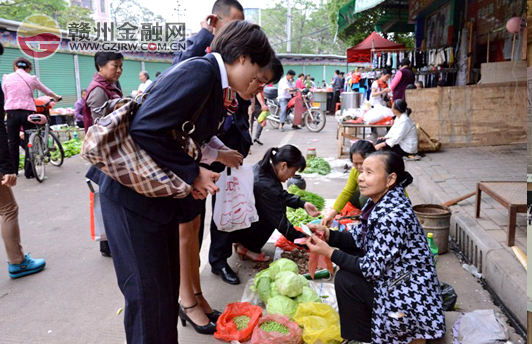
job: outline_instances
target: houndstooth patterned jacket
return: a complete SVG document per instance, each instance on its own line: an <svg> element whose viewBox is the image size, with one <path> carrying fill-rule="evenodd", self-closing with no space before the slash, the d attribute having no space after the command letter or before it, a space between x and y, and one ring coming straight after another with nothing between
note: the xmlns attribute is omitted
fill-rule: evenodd
<svg viewBox="0 0 532 344"><path fill-rule="evenodd" d="M441 338L445 333L444 314L441 293L432 257L422 228L402 187L398 186L388 192L374 208L367 222L366 236L362 234L362 226L356 226L352 233L357 246L367 252L360 260L360 265L363 276L374 284L374 298L372 322L372 344L407 344L416 339L432 339Z"/></svg>

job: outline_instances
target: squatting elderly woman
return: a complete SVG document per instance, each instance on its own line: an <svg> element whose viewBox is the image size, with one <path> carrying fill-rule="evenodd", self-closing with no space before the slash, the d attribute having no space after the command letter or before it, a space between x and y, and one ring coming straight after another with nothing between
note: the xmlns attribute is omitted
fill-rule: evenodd
<svg viewBox="0 0 532 344"><path fill-rule="evenodd" d="M340 267L335 280L335 287L338 300L342 337L350 340L380 344L407 344L416 339L434 339L442 337L445 332L444 314L440 289L432 257L422 228L414 213L410 202L405 195L404 189L411 181L411 176L406 172L402 158L394 152L382 151L371 154L364 162L359 179L361 193L370 198L362 210L361 223L349 231L342 232L330 231L324 226L308 226L315 232L322 232L325 241L315 234L306 242L310 251L328 257Z"/></svg>

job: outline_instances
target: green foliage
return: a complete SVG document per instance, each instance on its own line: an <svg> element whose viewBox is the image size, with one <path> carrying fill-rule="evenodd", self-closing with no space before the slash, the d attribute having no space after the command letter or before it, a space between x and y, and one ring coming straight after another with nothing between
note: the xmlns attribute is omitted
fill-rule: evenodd
<svg viewBox="0 0 532 344"><path fill-rule="evenodd" d="M25 161L25 155L19 155L19 164L18 168L19 170L23 170L24 169Z"/></svg>
<svg viewBox="0 0 532 344"><path fill-rule="evenodd" d="M336 25L332 26L328 20L328 11L324 1L317 2L310 0L292 0L291 43L291 53L300 54L337 54L344 55L346 46L343 42L338 41L334 43L334 36L336 31ZM262 10L261 20L261 24L269 39L272 46L277 53L287 53L287 0L276 1L274 6Z"/></svg>
<svg viewBox="0 0 532 344"><path fill-rule="evenodd" d="M148 23L157 22L162 23L167 21L161 16L154 14L151 10L141 5L138 0L111 0L110 6L111 10L111 18L116 24L121 25L128 22L134 25L138 26L142 23Z"/></svg>
<svg viewBox="0 0 532 344"><path fill-rule="evenodd" d="M58 23L61 29L67 29L67 23L72 21L77 22L82 21L92 23L94 23L92 16L92 11L75 5L69 7L68 2L61 0L0 0L0 17L3 18L16 21L22 21L29 16L35 14L44 14L56 20Z"/></svg>

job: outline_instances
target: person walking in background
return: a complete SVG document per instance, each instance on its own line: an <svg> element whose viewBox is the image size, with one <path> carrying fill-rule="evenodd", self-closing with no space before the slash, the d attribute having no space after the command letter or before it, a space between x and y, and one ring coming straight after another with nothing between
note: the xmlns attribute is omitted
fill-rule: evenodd
<svg viewBox="0 0 532 344"><path fill-rule="evenodd" d="M18 205L15 199L12 189L16 184L18 164L14 165L10 155L10 151L8 141L8 136L3 117L0 120L0 229L8 260L8 272L10 277L15 279L42 271L46 264L45 259L34 259L28 254L24 255L21 244L20 231L18 219ZM4 94L0 86L0 113L4 114ZM0 42L0 56L4 51L4 46Z"/></svg>
<svg viewBox="0 0 532 344"><path fill-rule="evenodd" d="M104 103L110 99L118 98L122 98L122 92L116 85L122 73L123 56L121 53L109 52L97 52L94 58L96 71L86 93L83 111L85 132L93 125L94 120L102 116L102 113L97 112L96 110L105 104ZM108 242L103 239L100 243L100 251L103 257L111 257L111 253Z"/></svg>
<svg viewBox="0 0 532 344"><path fill-rule="evenodd" d="M34 98L34 94L35 90L39 90L46 95L52 97L57 101L62 98L41 83L37 76L29 75L33 67L31 62L27 58L19 57L13 61L13 68L14 72L3 76L2 81L2 90L5 96L5 102L4 109L7 113L7 126L9 150L13 165L17 167L16 173L18 176L20 136L20 128L22 127L24 131L35 128L35 125L27 121L28 114L35 113L36 109ZM26 134L22 145L25 150L25 160L24 173L26 178L34 178L34 175L27 146L28 138Z"/></svg>
<svg viewBox="0 0 532 344"><path fill-rule="evenodd" d="M263 111L269 111L269 107L266 104L264 96L264 92L262 91L256 95L254 100L252 103L252 109L251 120L257 119ZM267 122L264 120L262 124L257 121L257 123L253 139L253 143L255 143L262 146L264 144L260 141L260 137L262 133L263 126ZM282 64L280 67L280 75L279 80L283 73Z"/></svg>
<svg viewBox="0 0 532 344"><path fill-rule="evenodd" d="M339 100L340 90L341 90L343 86L340 75L340 71L336 69L331 85L330 85L333 89L333 94L331 104L331 106L329 110L331 114L335 114L336 106L336 104Z"/></svg>
<svg viewBox="0 0 532 344"><path fill-rule="evenodd" d="M173 65L193 57L203 56L209 52L210 50L209 46L218 32L229 22L235 20L244 20L244 10L241 4L236 0L216 0L212 9L212 14L209 14L201 23L202 28L198 33L198 34L186 40L187 50L183 51L175 51Z"/></svg>
<svg viewBox="0 0 532 344"><path fill-rule="evenodd" d="M280 109L280 118L279 131L284 132L284 128L283 127L286 120L287 112L288 101L292 98L292 93L295 88L294 75L295 77L295 71L289 69L285 77L281 78L278 85L278 97Z"/></svg>
<svg viewBox="0 0 532 344"><path fill-rule="evenodd" d="M84 109L85 103L85 99L87 92L86 88L81 91L81 97L77 101L74 106L75 111L74 115L76 124L79 128L84 128L83 107Z"/></svg>
<svg viewBox="0 0 532 344"><path fill-rule="evenodd" d="M405 100L405 95L406 87L411 84L414 84L415 80L415 76L411 69L411 63L409 59L402 59L400 62L400 70L396 72L395 76L393 79L390 87L393 93L393 101L400 99Z"/></svg>
<svg viewBox="0 0 532 344"><path fill-rule="evenodd" d="M150 80L150 78L149 73L145 71L141 71L139 74L139 78L141 82L141 83L138 88L137 93L137 95L139 95L145 92L146 89L152 84L152 80Z"/></svg>

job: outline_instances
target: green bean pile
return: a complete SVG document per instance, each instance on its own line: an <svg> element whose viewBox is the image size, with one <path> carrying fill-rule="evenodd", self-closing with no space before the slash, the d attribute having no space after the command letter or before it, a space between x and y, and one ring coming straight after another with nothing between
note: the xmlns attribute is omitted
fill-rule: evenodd
<svg viewBox="0 0 532 344"><path fill-rule="evenodd" d="M289 334L289 328L284 325L275 321L267 321L260 325L260 328L264 331L268 333L271 332L277 332L283 334Z"/></svg>
<svg viewBox="0 0 532 344"><path fill-rule="evenodd" d="M233 318L233 322L236 324L238 332L248 327L249 326L250 318L251 317L245 316L238 316Z"/></svg>

